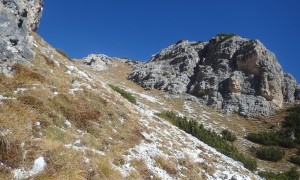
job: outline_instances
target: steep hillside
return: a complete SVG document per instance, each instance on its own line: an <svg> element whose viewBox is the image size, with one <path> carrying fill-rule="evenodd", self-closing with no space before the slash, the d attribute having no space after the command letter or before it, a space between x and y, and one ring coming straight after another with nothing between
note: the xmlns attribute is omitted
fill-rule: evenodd
<svg viewBox="0 0 300 180"><path fill-rule="evenodd" d="M0 33L1 37L0 46L0 179L184 179L263 179L258 175L258 171L270 170L275 171L285 171L294 166L287 160L291 154L295 154L295 149L288 151L288 155L281 162L272 162L256 160L248 149L255 144L243 138L250 132L262 130L281 122L280 116L272 117L278 119L268 120L252 121L234 114L225 114L209 107L196 97L184 92L180 95L157 90L146 91L135 83L127 79L127 75L132 71L132 66L139 67L141 63L120 58L112 58L105 55L90 55L82 60L72 60L62 51L52 47L34 32L38 26L43 7L42 0L2 0L0 4ZM198 123L189 130L183 128L169 119L161 116L168 111L172 111L183 117L175 117L182 120L188 125L191 117ZM233 142L228 141L220 134L224 130L229 130L235 134L237 140ZM296 171L289 171L288 175L294 175ZM282 111L280 115L284 117L286 112ZM202 132L206 138L200 137Z"/></svg>

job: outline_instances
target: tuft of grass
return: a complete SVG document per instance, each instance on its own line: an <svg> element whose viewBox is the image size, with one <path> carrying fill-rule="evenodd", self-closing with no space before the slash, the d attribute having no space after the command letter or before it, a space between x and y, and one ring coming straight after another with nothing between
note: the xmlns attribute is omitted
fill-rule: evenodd
<svg viewBox="0 0 300 180"><path fill-rule="evenodd" d="M156 157L153 159L155 159L157 166L164 170L169 174L173 176L176 176L178 174L178 170L175 163L162 157Z"/></svg>
<svg viewBox="0 0 300 180"><path fill-rule="evenodd" d="M0 161L8 166L13 168L17 168L20 166L23 159L22 156L22 152L21 143L17 141L11 141L4 137L1 137L0 140Z"/></svg>
<svg viewBox="0 0 300 180"><path fill-rule="evenodd" d="M125 98L130 102L134 104L137 104L137 101L135 97L129 92L128 92L121 88L117 86L115 86L111 84L109 84L109 87L113 89L114 91L118 92L121 96Z"/></svg>
<svg viewBox="0 0 300 180"><path fill-rule="evenodd" d="M36 71L31 68L27 67L28 66L21 64L17 63L12 66L12 67L14 74L15 72L14 78L15 80L28 82L29 81L38 81L42 83L44 83L46 80L46 78L42 75Z"/></svg>
<svg viewBox="0 0 300 180"><path fill-rule="evenodd" d="M245 168L246 168L252 171L256 169L257 167L257 163L255 159L250 157L248 157L238 151L239 150L232 145L231 145L223 138L215 132L205 129L203 125L194 120L189 120L185 117L178 116L177 114L171 111L163 111L165 112L158 113L157 116L158 116L165 119L186 132L189 133L210 146L214 148L218 151L225 155L243 163Z"/></svg>
<svg viewBox="0 0 300 180"><path fill-rule="evenodd" d="M297 168L291 168L291 169L285 172L279 173L277 173L269 171L260 172L258 173L259 175L260 176L266 179L267 180L299 180L299 174L296 169Z"/></svg>

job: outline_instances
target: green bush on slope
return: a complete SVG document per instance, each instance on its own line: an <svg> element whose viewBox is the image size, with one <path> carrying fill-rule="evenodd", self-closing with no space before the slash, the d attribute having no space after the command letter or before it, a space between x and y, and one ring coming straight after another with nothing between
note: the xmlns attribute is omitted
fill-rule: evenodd
<svg viewBox="0 0 300 180"><path fill-rule="evenodd" d="M114 91L118 92L121 96L125 98L130 102L134 104L137 104L137 101L135 97L129 92L125 91L125 90L111 84L109 84L109 88L110 86Z"/></svg>
<svg viewBox="0 0 300 180"><path fill-rule="evenodd" d="M197 138L203 142L214 148L223 154L234 159L235 160L242 162L246 168L252 171L256 169L257 167L257 163L255 159L250 157L248 157L238 151L234 146L229 144L225 139L216 133L210 130L205 129L203 125L198 123L194 120L189 120L185 117L181 117L179 116L175 113L171 111L167 111L159 113L156 115L158 116L165 119L169 121L176 126L188 133L189 133Z"/></svg>

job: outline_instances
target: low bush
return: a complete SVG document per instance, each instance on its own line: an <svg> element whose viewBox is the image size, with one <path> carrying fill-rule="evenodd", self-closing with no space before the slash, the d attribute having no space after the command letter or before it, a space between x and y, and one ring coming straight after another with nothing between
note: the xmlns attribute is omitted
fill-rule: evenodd
<svg viewBox="0 0 300 180"><path fill-rule="evenodd" d="M291 169L285 172L281 173L277 173L269 171L260 172L258 173L259 175L260 176L266 179L267 180L298 180L299 178L299 174L295 168L291 168Z"/></svg>
<svg viewBox="0 0 300 180"><path fill-rule="evenodd" d="M236 134L234 134L230 131L226 129L221 132L223 138L227 141L233 142L237 139L235 135Z"/></svg>
<svg viewBox="0 0 300 180"><path fill-rule="evenodd" d="M285 117L285 119L283 123L283 127L287 129L289 132L293 132L297 142L298 144L300 141L300 105L298 105L292 108L288 109L289 114Z"/></svg>
<svg viewBox="0 0 300 180"><path fill-rule="evenodd" d="M232 38L232 37L236 36L236 34L230 33L220 33L216 35L221 38L221 41L218 43L221 43L227 40L228 39Z"/></svg>
<svg viewBox="0 0 300 180"><path fill-rule="evenodd" d="M109 88L110 86L114 91L118 92L121 96L125 98L130 102L134 104L137 104L137 101L135 97L129 92L125 91L125 90L111 84L109 84Z"/></svg>
<svg viewBox="0 0 300 180"><path fill-rule="evenodd" d="M167 111L159 113L156 115L158 116L165 119L186 132L189 133L210 146L214 148L223 154L234 159L243 163L246 168L252 171L256 169L257 167L257 163L255 159L250 157L245 156L245 155L239 152L237 148L230 144L222 137L213 131L206 129L205 129L203 125L194 120L189 120L185 117L181 117L179 116L175 113L171 111Z"/></svg>
<svg viewBox="0 0 300 180"><path fill-rule="evenodd" d="M282 160L285 154L284 150L278 147L270 146L260 146L262 147L255 148L255 153L257 158L264 160L266 160L276 162Z"/></svg>
<svg viewBox="0 0 300 180"><path fill-rule="evenodd" d="M290 157L290 162L294 164L300 165L300 156L297 156L295 155Z"/></svg>
<svg viewBox="0 0 300 180"><path fill-rule="evenodd" d="M69 60L73 60L67 55L69 54L66 53L61 49L56 48L55 50L60 54Z"/></svg>
<svg viewBox="0 0 300 180"><path fill-rule="evenodd" d="M271 146L269 145L276 146L281 146L286 148L290 148L295 147L295 144L293 140L287 136L285 132L282 130L280 131L273 131L265 132L249 133L245 138L252 142L264 145Z"/></svg>

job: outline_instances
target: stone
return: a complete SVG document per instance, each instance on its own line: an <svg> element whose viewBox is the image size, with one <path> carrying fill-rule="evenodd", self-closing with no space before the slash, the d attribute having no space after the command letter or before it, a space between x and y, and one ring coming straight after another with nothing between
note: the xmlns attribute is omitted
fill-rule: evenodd
<svg viewBox="0 0 300 180"><path fill-rule="evenodd" d="M296 85L295 94L294 92L295 98L295 100L300 100L300 85L298 85L297 87Z"/></svg>
<svg viewBox="0 0 300 180"><path fill-rule="evenodd" d="M0 73L3 73L8 76L14 75L11 66L16 63L21 63L25 64L30 65L28 59L34 57L35 55L34 51L31 48L33 44L33 38L30 34L30 31L33 31L37 29L41 17L43 6L42 0L1 0L0 7L0 57Z"/></svg>
<svg viewBox="0 0 300 180"><path fill-rule="evenodd" d="M206 104L216 108L222 109L227 112L237 112L244 116L251 117L271 115L276 109L282 108L284 102L293 103L295 99L299 98L300 90L297 92L296 80L290 75L284 73L274 54L268 50L259 40L251 40L236 35L226 34L221 34L214 37L208 42L190 42L186 40L182 40L171 46L152 56L148 62L136 66L129 75L128 78L139 84L146 89L160 89L174 94L181 94L186 92L199 98L206 102Z"/></svg>

